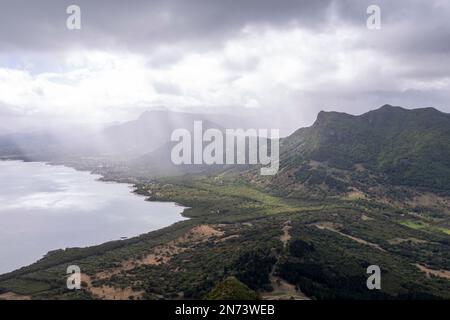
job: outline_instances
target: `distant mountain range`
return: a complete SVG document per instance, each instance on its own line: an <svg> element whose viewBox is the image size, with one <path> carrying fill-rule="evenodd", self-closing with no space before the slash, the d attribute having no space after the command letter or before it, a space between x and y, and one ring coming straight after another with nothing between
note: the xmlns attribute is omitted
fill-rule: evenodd
<svg viewBox="0 0 450 320"><path fill-rule="evenodd" d="M61 160L69 158L96 157L112 161L127 161L150 153L170 142L171 133L176 129L183 128L192 131L194 121L202 121L204 128L246 128L246 122L236 117L218 114L199 114L156 110L145 112L136 120L110 126L100 132L86 131L73 132L69 133L58 131L40 131L29 133L11 134L0 136L0 156L24 157L31 160L40 160L51 161L55 159Z"/></svg>
<svg viewBox="0 0 450 320"><path fill-rule="evenodd" d="M169 142L172 133L175 129L182 128L186 129L192 132L194 121L203 121L205 129L210 128L232 128L245 127L245 122L237 118L226 115L202 114L174 112L168 111L147 111L141 115L138 119L128 122L110 127L103 131L101 135L102 140L108 144L112 149L119 153L132 156L135 155L142 155L147 154L163 146Z"/></svg>
<svg viewBox="0 0 450 320"><path fill-rule="evenodd" d="M335 112L320 112L314 124L310 127L299 129L291 135L281 140L280 161L280 171L272 183L280 185L309 185L324 186L326 191L344 191L356 183L365 184L375 181L385 183L441 189L450 189L450 115L431 108L415 109L411 110L385 105L378 109L358 116ZM184 128L192 131L194 120L202 120L205 128L246 128L246 122L230 116L184 113L165 111L149 111L144 113L136 120L112 126L99 133L84 135L74 135L67 139L49 134L9 135L0 138L0 155L51 161L57 159L91 157L113 162L122 161L134 175L158 176L165 175L180 175L188 173L208 173L229 169L231 166L176 166L170 163L170 151L173 144L170 140L171 133L178 128Z"/></svg>

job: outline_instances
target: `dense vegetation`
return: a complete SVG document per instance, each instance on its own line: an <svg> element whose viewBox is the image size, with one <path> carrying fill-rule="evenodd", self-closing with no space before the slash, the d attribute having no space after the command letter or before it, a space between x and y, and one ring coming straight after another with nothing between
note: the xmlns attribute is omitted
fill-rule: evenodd
<svg viewBox="0 0 450 320"><path fill-rule="evenodd" d="M258 294L250 289L244 284L234 277L228 277L223 281L216 285L205 297L205 299L212 300L255 300L259 298Z"/></svg>
<svg viewBox="0 0 450 320"><path fill-rule="evenodd" d="M30 266L0 277L0 287L4 290L40 298L94 298L92 291L71 292L65 289L65 268L71 264L78 264L83 272L91 276L93 287L111 286L119 289L130 288L136 292L131 296L150 299L205 298L217 284L231 276L261 294L271 291L270 274L275 266L274 276L294 284L308 296L317 299L333 299L337 298L368 299L390 298L395 299L416 297L449 298L449 279L428 276L414 265L419 264L434 270L446 270L450 264L450 237L438 227L442 221L429 216L429 227L417 228L413 225L405 225L405 221L418 223L424 219L400 208L362 201L329 199L319 203L296 200L287 200L267 194L245 183L237 176L224 178L218 182L217 177L173 178L139 186L139 192L155 200L173 200L192 207L184 212L191 219L139 237L88 248L52 252L45 258ZM137 260L187 234L185 241L176 245L184 250L169 255L171 259L161 264L140 265L115 273L121 262L132 258ZM366 289L366 267L372 264L380 265L383 272L382 291ZM200 225L207 225L221 232L205 239L196 237L189 231ZM281 237L286 221L291 222L290 237L287 247L283 248ZM317 225L329 223L334 228L321 230ZM95 275L104 271L109 275L103 279ZM362 239L378 247L353 240Z"/></svg>
<svg viewBox="0 0 450 320"><path fill-rule="evenodd" d="M355 165L359 164L379 175L379 179L387 179L389 183L400 185L417 186L450 190L450 115L443 113L431 108L408 110L387 105L379 109L359 116L353 116L346 114L334 112L321 112L313 126L299 130L283 141L282 160L282 167L296 168L302 160L314 160L327 163L330 167L341 169L353 170ZM305 174L301 174L299 178L305 178Z"/></svg>
<svg viewBox="0 0 450 320"><path fill-rule="evenodd" d="M450 183L449 116L428 108L412 111L387 106L358 117L334 113L321 113L313 127L300 130L282 141L281 171L275 177L261 177L254 168L243 172L231 169L217 173L189 175L154 179L143 175L131 178L122 171L104 172L105 178L121 181L136 181L136 192L156 201L174 201L188 207L183 214L190 219L132 239L107 243L98 246L54 251L36 263L0 277L0 293L10 292L35 298L78 299L105 298L140 299L263 298L273 290L286 290L291 285L312 299L450 299L450 198L448 194ZM72 264L80 266L84 276L83 289L75 292L65 289L66 267ZM382 271L382 290L368 290L366 268L370 265L379 265Z"/></svg>

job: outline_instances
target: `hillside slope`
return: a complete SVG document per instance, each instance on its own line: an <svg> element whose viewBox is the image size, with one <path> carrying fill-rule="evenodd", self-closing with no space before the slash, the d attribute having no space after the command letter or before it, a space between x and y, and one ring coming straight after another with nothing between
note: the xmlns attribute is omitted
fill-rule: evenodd
<svg viewBox="0 0 450 320"><path fill-rule="evenodd" d="M356 185L375 185L376 183L436 189L450 190L450 115L431 108L410 110L386 105L379 109L357 116L334 112L320 112L315 123L310 127L300 129L282 141L281 148L281 173L275 180L275 184L296 184L323 185L329 187L329 190L344 192Z"/></svg>

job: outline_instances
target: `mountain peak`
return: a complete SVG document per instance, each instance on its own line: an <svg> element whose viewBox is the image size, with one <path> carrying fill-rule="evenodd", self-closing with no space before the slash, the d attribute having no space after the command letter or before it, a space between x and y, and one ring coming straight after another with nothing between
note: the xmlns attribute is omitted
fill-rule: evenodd
<svg viewBox="0 0 450 320"><path fill-rule="evenodd" d="M385 104L377 109L369 111L370 112L394 112L407 111L409 110L402 107L398 106L394 106L390 104Z"/></svg>
<svg viewBox="0 0 450 320"><path fill-rule="evenodd" d="M398 108L403 109L402 107L390 105L391 104L385 104L378 109L381 110L386 109L384 110L391 109L396 109Z"/></svg>
<svg viewBox="0 0 450 320"><path fill-rule="evenodd" d="M341 112L329 111L320 111L318 114L313 126L322 126L327 125L331 122L334 121L347 119L352 118L356 117L355 116L345 113Z"/></svg>
<svg viewBox="0 0 450 320"><path fill-rule="evenodd" d="M412 109L408 109L398 106L394 106L389 104L385 104L379 108L368 112L369 113L390 112L398 112L419 113L442 113L440 114L444 113L432 107L416 108Z"/></svg>

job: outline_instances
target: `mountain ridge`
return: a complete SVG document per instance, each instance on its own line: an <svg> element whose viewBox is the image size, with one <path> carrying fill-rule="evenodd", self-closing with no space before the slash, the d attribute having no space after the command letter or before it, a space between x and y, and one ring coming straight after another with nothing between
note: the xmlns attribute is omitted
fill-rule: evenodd
<svg viewBox="0 0 450 320"><path fill-rule="evenodd" d="M450 115L432 108L408 109L386 105L378 109L356 116L343 113L331 112L320 112L314 124L309 127L299 129L283 141L281 155L281 167L291 169L300 163L312 160L325 163L331 167L347 170L354 170L356 165L361 165L379 175L388 176L389 183L444 189L450 189Z"/></svg>

